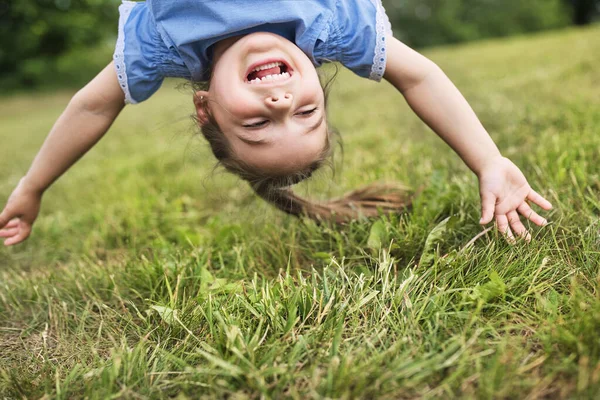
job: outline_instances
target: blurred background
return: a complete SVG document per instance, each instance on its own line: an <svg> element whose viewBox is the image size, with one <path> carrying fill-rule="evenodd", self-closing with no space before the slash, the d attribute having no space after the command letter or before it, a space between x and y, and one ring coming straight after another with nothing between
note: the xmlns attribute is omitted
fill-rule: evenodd
<svg viewBox="0 0 600 400"><path fill-rule="evenodd" d="M0 93L37 89L50 89L60 87L79 87L96 74L110 60L116 38L119 0L0 0ZM571 25L585 25L600 20L600 0L383 0L397 37L412 47L418 48L497 37L526 34L551 29L558 29Z"/></svg>

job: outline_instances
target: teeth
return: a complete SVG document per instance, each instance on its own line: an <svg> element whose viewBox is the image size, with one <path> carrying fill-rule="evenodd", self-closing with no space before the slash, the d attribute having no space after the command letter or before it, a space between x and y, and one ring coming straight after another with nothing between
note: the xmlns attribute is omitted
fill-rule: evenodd
<svg viewBox="0 0 600 400"><path fill-rule="evenodd" d="M256 72L272 68L279 66L283 66L284 64L280 62L273 62L275 63L271 63L264 65L260 66L254 69L252 72Z"/></svg>
<svg viewBox="0 0 600 400"><path fill-rule="evenodd" d="M249 82L251 84L255 84L263 82L274 81L276 81L286 79L290 77L290 75L287 71L283 73L274 75L268 75L262 78L257 78Z"/></svg>

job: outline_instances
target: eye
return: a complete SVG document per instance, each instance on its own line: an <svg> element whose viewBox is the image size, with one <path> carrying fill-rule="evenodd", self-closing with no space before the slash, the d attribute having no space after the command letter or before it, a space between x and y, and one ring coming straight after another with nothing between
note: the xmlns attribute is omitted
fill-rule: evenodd
<svg viewBox="0 0 600 400"><path fill-rule="evenodd" d="M248 128L254 128L261 127L267 124L268 122L268 120L265 120L251 124L244 124L243 127Z"/></svg>
<svg viewBox="0 0 600 400"><path fill-rule="evenodd" d="M311 115L316 112L318 108L317 107L313 108L313 109L301 112L300 111L297 115L303 116L307 116Z"/></svg>

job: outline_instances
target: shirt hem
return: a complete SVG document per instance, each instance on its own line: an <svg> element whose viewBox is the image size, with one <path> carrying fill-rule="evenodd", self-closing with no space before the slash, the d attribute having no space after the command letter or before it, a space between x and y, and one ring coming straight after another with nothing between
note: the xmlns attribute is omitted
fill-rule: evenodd
<svg viewBox="0 0 600 400"><path fill-rule="evenodd" d="M133 1L122 0L122 4L119 8L120 14L118 32L118 37L113 58L119 84L121 87L125 95L125 104L137 104L137 101L134 100L131 95L128 84L126 66L124 54L125 48L125 25L133 8L134 8L137 3Z"/></svg>
<svg viewBox="0 0 600 400"><path fill-rule="evenodd" d="M385 72L387 58L386 47L386 36L392 33L391 25L387 16L385 9L380 0L371 0L376 9L376 40L372 67L370 72L369 79L380 82Z"/></svg>

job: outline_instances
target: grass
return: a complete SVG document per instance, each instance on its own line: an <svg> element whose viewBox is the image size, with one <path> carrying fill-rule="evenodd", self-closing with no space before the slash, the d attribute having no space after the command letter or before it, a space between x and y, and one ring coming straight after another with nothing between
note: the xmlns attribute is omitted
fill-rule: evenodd
<svg viewBox="0 0 600 400"><path fill-rule="evenodd" d="M144 104L127 108L104 140L48 191L33 236L22 246L0 250L0 394L7 398L125 398L447 398L597 398L600 393L600 222L600 90L600 27L430 50L426 54L440 65L464 93L504 153L522 167L532 186L548 197L556 208L546 215L552 223L543 229L532 227L534 242L509 246L492 230L466 246L480 232L477 181L455 154L423 126L389 85L371 83L342 72L335 85L329 116L344 136L345 156L333 177L330 170L299 187L299 193L314 197L332 196L374 181L398 181L423 190L409 214L357 221L342 227L293 219L268 208L235 178L212 170L215 161L192 127L190 94L168 87ZM72 93L15 96L0 100L0 202L4 203Z"/></svg>

